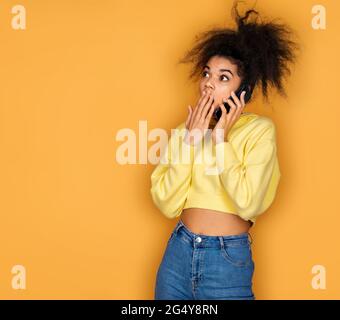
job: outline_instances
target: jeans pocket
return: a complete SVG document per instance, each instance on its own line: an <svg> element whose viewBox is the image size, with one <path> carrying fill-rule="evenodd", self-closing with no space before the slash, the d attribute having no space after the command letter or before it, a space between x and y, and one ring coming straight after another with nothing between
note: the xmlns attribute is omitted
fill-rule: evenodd
<svg viewBox="0 0 340 320"><path fill-rule="evenodd" d="M176 235L174 231L173 231L170 236L168 240L167 244L170 244L172 242Z"/></svg>
<svg viewBox="0 0 340 320"><path fill-rule="evenodd" d="M248 243L249 244L230 245L226 244L222 249L221 247L222 256L230 263L235 266L240 267L245 267L250 266L253 262L252 257L252 253L250 244Z"/></svg>

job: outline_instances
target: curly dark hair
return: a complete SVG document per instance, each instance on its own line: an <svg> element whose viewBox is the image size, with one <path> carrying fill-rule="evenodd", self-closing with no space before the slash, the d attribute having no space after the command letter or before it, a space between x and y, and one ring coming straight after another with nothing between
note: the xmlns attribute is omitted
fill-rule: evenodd
<svg viewBox="0 0 340 320"><path fill-rule="evenodd" d="M221 56L229 59L238 66L238 75L251 86L252 90L261 84L262 92L265 102L268 102L268 84L276 88L280 95L287 98L283 82L284 79L291 74L290 64L295 63L297 59L297 51L301 48L293 38L296 33L287 25L273 22L277 19L266 22L261 18L261 22L257 22L259 13L253 9L247 10L244 16L240 16L237 8L239 1L234 1L231 14L235 21L237 26L236 30L229 28L216 27L198 34L195 38L196 40L195 44L178 63L183 63L192 62L194 66L190 74L189 79L195 78L200 76L203 69L211 57L215 56ZM249 21L252 14L256 17L254 21Z"/></svg>

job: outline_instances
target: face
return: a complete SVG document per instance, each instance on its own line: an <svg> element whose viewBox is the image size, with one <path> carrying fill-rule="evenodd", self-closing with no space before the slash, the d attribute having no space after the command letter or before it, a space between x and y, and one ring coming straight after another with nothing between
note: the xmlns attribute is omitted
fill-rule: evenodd
<svg viewBox="0 0 340 320"><path fill-rule="evenodd" d="M223 103L222 99L230 97L232 91L236 91L239 87L241 83L242 79L237 74L238 69L237 65L233 64L229 59L222 57L218 56L214 56L209 60L207 64L204 68L201 73L201 78L199 88L201 96L204 90L208 89L213 95L214 100L213 105L214 110L220 107L218 106ZM216 123L216 121L212 115L210 126L214 126Z"/></svg>

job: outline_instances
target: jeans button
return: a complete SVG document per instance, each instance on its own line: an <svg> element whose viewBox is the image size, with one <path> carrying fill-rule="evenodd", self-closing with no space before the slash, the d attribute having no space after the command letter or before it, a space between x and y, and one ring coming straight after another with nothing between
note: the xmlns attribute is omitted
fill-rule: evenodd
<svg viewBox="0 0 340 320"><path fill-rule="evenodd" d="M196 240L197 242L201 242L202 238L201 240L201 237L197 237Z"/></svg>

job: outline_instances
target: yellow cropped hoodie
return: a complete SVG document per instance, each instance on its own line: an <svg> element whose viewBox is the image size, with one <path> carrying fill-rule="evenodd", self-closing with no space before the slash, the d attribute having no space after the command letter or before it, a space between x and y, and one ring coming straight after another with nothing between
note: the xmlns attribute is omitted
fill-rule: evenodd
<svg viewBox="0 0 340 320"><path fill-rule="evenodd" d="M276 135L275 125L271 119L265 116L261 116L251 112L241 113L241 115L228 133L228 141L214 144L211 139L211 129L207 131L200 143L194 146L185 143L183 139L187 131L184 122L171 131L171 136L160 157L160 161L151 174L151 195L154 203L163 214L170 219L180 216L184 208L205 208L237 215L243 219L255 223L257 217L265 211L273 202L281 175L277 156Z"/></svg>

